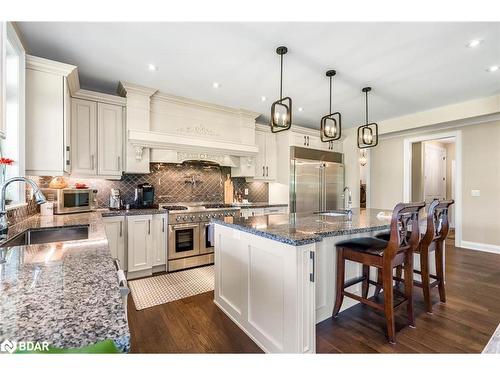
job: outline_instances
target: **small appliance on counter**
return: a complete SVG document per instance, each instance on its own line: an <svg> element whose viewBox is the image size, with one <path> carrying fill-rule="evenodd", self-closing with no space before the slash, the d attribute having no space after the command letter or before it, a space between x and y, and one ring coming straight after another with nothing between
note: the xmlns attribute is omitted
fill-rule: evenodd
<svg viewBox="0 0 500 375"><path fill-rule="evenodd" d="M109 208L113 210L120 210L122 207L122 201L120 191L119 189L111 189L111 191L109 199Z"/></svg>
<svg viewBox="0 0 500 375"><path fill-rule="evenodd" d="M98 190L88 188L86 189L72 189L68 188L60 189L55 189L48 188L44 189L41 189L43 193L49 202L53 202L53 214L65 214L92 211L95 206L95 202L94 198Z"/></svg>
<svg viewBox="0 0 500 375"><path fill-rule="evenodd" d="M134 203L134 208L154 208L154 188L151 184L143 183L144 184L139 184L135 190Z"/></svg>

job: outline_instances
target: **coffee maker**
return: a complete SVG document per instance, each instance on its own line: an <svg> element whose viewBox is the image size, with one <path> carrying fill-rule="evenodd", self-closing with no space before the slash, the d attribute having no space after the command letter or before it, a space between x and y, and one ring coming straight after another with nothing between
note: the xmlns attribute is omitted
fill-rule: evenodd
<svg viewBox="0 0 500 375"><path fill-rule="evenodd" d="M139 184L135 190L134 205L135 208L154 208L154 188L151 184L143 183L144 184Z"/></svg>

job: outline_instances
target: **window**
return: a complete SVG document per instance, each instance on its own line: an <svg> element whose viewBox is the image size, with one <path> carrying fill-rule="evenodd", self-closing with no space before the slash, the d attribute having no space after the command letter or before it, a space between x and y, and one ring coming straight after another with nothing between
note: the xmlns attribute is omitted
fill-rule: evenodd
<svg viewBox="0 0 500 375"><path fill-rule="evenodd" d="M25 65L25 52L14 28L11 23L2 23L2 30L2 66L1 70L2 74L3 89L2 108L3 124L0 131L2 138L0 144L1 156L5 158L14 159L14 164L5 167L5 179L16 176L24 176L24 87ZM13 184L8 188L6 197L8 206L25 203L25 188L23 184ZM3 182L4 176L0 176Z"/></svg>

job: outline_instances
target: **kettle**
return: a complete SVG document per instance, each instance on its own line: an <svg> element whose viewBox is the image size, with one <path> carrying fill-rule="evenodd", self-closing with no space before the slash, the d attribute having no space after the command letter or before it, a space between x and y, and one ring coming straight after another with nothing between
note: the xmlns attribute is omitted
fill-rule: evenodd
<svg viewBox="0 0 500 375"><path fill-rule="evenodd" d="M109 208L112 209L116 209L118 210L122 208L122 202L121 198L120 191L119 189L111 189L111 192L109 200Z"/></svg>

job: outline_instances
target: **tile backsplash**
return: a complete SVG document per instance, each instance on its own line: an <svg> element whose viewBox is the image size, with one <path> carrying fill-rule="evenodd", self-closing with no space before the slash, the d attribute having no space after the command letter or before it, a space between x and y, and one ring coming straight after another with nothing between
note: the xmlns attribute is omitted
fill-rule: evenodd
<svg viewBox="0 0 500 375"><path fill-rule="evenodd" d="M203 202L223 202L224 198L223 183L227 174L230 174L230 168L210 165L194 164L183 164L151 163L151 173L145 175L139 174L129 174L122 176L121 180L88 179L80 178L68 178L69 185L79 182L85 183L98 191L96 199L99 207L108 207L110 188L118 188L125 203L132 203L136 186L142 183L149 183L155 187L155 203ZM246 182L245 178L232 178L235 194L240 190L243 197L251 202L268 202L268 183L262 182ZM52 177L34 177L41 187L47 187ZM244 188L248 188L248 196L244 195Z"/></svg>

